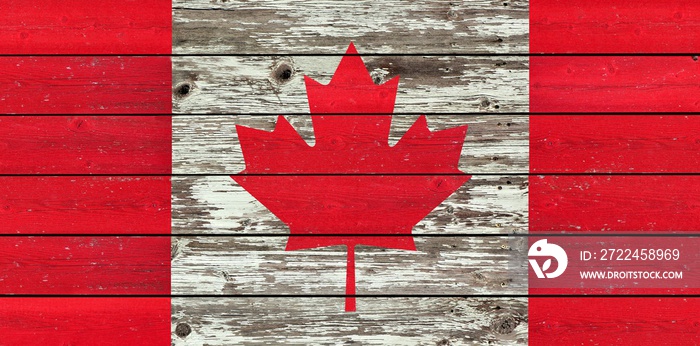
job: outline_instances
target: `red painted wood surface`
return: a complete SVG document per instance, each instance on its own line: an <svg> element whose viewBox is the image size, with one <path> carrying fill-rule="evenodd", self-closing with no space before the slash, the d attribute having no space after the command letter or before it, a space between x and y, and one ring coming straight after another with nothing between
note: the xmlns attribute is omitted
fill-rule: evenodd
<svg viewBox="0 0 700 346"><path fill-rule="evenodd" d="M171 113L171 62L169 57L52 57L0 57L0 83L3 87L0 91L0 113L35 114L59 114L63 113L76 114L110 114Z"/></svg>
<svg viewBox="0 0 700 346"><path fill-rule="evenodd" d="M170 294L170 239L166 237L34 237L15 236L17 237L0 237L0 291L4 294L34 294L53 295L82 294L117 295L148 294Z"/></svg>
<svg viewBox="0 0 700 346"><path fill-rule="evenodd" d="M0 344L9 346L20 345L32 346L61 345L85 346L90 345L170 345L170 299L166 298L1 298L0 303L0 336Z"/></svg>
<svg viewBox="0 0 700 346"><path fill-rule="evenodd" d="M88 173L111 174L169 174L171 170L171 118L167 116L8 116L0 117L0 174L84 174Z"/></svg>
<svg viewBox="0 0 700 346"><path fill-rule="evenodd" d="M0 43L0 54L169 54L171 50L171 34L172 20L170 0L106 0L96 1L74 0L48 0L37 2L21 0L3 0L0 12L0 30L3 34Z"/></svg>
<svg viewBox="0 0 700 346"><path fill-rule="evenodd" d="M530 231L560 232L558 231L579 232L603 231L608 232L697 232L700 227L698 216L700 212L700 176L675 176L641 175L606 176L576 175L572 176L532 176L529 181L530 207Z"/></svg>
<svg viewBox="0 0 700 346"><path fill-rule="evenodd" d="M530 116L530 163L532 173L599 173L603 172L626 173L696 173L700 172L700 117L681 115L655 116L647 115L630 116L592 115L548 115L548 116ZM692 186L685 186L692 192Z"/></svg>
<svg viewBox="0 0 700 346"><path fill-rule="evenodd" d="M540 298L529 300L529 344L537 346L563 345L700 345L700 318L697 313L700 309L700 301L696 298L626 298L589 298L567 299Z"/></svg>
<svg viewBox="0 0 700 346"><path fill-rule="evenodd" d="M126 174L169 174L171 170L171 121L169 117L141 116L123 116L130 114L169 114L171 110L171 57L79 56L89 54L171 54L171 0L110 0L94 2L79 0L51 0L39 2L9 0L0 5L0 30L4 33L0 50L0 74L0 114L90 114L86 116L0 116L0 174L26 174L30 175L0 177L0 232L25 234L44 233L74 234L132 233L170 233L170 177L119 176ZM0 294L105 294L124 295L118 298L22 298L0 297L0 345L170 345L170 299L128 298L134 294L170 294L170 239L166 237L39 237L13 236L0 239ZM30 174L70 174L66 176L34 176ZM112 176L89 177L83 174L104 174ZM8 56L13 54L46 56Z"/></svg>
<svg viewBox="0 0 700 346"><path fill-rule="evenodd" d="M685 56L535 56L530 59L530 111L549 112L554 116L531 116L531 173L581 173L573 176L532 176L530 180L529 201L531 232L699 232L700 198L700 176L652 175L656 173L698 173L698 122L697 118L672 114L679 112L699 112L700 61L691 54L697 52L700 41L700 2L689 0L651 1L614 0L610 1L532 0L530 4L530 52L536 53L689 53ZM696 298L621 298L529 298L529 338L532 345L694 345L699 343L697 312L700 301ZM530 293L564 294L572 290L534 290ZM626 112L635 116L591 115L602 112ZM672 288L669 292L637 291L632 293L694 293ZM644 112L670 113L664 117L638 114ZM585 175L602 171L628 175ZM596 289L578 293L601 293ZM621 291L610 290L602 293L626 293ZM568 111L589 115L570 115Z"/></svg>
<svg viewBox="0 0 700 346"><path fill-rule="evenodd" d="M169 233L171 220L170 205L170 177L108 176L91 177L81 176L63 176L55 177L30 176L12 177L0 177L0 233L11 234L37 234L41 233L54 234L112 234Z"/></svg>
<svg viewBox="0 0 700 346"><path fill-rule="evenodd" d="M700 90L700 60L689 56L559 56L536 56L530 58L530 111L535 112L582 112L586 113L609 112L700 112L700 99L696 96Z"/></svg>
<svg viewBox="0 0 700 346"><path fill-rule="evenodd" d="M700 2L693 0L639 0L635 1L625 0L530 0L530 51L536 53L697 53L700 45Z"/></svg>

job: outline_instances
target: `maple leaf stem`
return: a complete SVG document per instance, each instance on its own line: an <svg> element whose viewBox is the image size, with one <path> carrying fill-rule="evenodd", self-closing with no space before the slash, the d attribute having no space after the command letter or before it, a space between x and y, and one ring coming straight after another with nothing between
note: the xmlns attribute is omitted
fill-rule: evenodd
<svg viewBox="0 0 700 346"><path fill-rule="evenodd" d="M347 247L347 255L346 278L346 289L345 312L351 312L356 311L356 298L354 297L355 293L355 245L350 243Z"/></svg>

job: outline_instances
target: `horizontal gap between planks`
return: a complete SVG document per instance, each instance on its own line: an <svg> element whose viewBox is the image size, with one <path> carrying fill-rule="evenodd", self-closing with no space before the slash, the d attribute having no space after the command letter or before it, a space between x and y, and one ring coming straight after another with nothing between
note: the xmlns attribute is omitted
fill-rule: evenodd
<svg viewBox="0 0 700 346"><path fill-rule="evenodd" d="M58 234L36 233L12 233L0 234L0 238L27 237L44 237L49 238L72 237L86 237L90 238L113 237L137 237L135 238L158 237L185 238L190 237L204 238L209 237L247 238L252 237L268 238L287 237L338 237L342 238L349 237L407 237L432 238L449 238L453 237L466 238L477 238L494 237L498 238L511 237L533 237L537 238L546 237L676 237L681 238L700 237L700 231L692 232L656 233L661 231L645 233L597 233L593 232L579 233L561 233L541 232L530 230L529 233L451 233L429 234L422 233L402 234L362 233L364 234L311 234L267 233L86 233L66 234L62 233Z"/></svg>
<svg viewBox="0 0 700 346"><path fill-rule="evenodd" d="M0 294L0 299L5 298L233 298L344 298L348 297L365 298L700 298L700 294L690 294L686 295L678 294L626 294L622 295L602 294L496 294L489 295L485 294L461 295L419 294L359 294L355 295L333 294L270 294L266 295L260 294L247 294L237 295L223 294L219 295L207 294L139 294L132 295L84 294L78 295L56 294Z"/></svg>
<svg viewBox="0 0 700 346"><path fill-rule="evenodd" d="M569 56L573 57L584 56L685 56L692 57L699 56L700 52L652 53L470 53L466 52L456 53L439 53L431 52L409 53L372 53L346 54L341 52L335 53L284 53L270 52L268 53L251 53L245 54L215 53L184 53L162 54L0 54L0 57L262 57L271 56L284 57L307 56L331 57L342 56L359 56L363 57L380 56L400 56L453 57L542 57L553 56L564 57Z"/></svg>
<svg viewBox="0 0 700 346"><path fill-rule="evenodd" d="M144 113L116 114L102 113L98 114L84 113L22 113L0 114L0 117L6 117L31 116L40 117L63 116L71 116L75 117L84 116L107 117L186 117L202 116L206 117L229 116L284 116L383 116L418 116L422 115L431 116L448 116L452 115L459 116L612 116L700 116L700 112L587 112L404 112L382 113L314 113L282 113L278 112L276 113Z"/></svg>
<svg viewBox="0 0 700 346"><path fill-rule="evenodd" d="M465 175L476 176L543 176L700 176L700 172L585 172L581 173L561 172L539 172L535 173L519 172L485 172L473 173L469 172L453 173L438 173L425 172L421 173L267 173L263 174L255 173L179 173L165 174L143 173L115 174L110 173L80 174L13 174L0 174L0 177L210 177L233 176L257 176L261 177L284 176L298 177L301 176L428 176L432 177L437 176L461 176Z"/></svg>

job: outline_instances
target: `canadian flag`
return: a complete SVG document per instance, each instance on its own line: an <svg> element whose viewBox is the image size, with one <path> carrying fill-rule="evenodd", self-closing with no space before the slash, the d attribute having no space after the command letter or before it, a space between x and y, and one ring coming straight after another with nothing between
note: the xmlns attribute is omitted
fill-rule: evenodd
<svg viewBox="0 0 700 346"><path fill-rule="evenodd" d="M173 100L190 92L190 86L173 86L173 6L170 0L49 0L38 2L4 0L0 5L0 209L0 345L169 345L174 337L186 344L192 328L176 322L171 292L172 260L181 250L172 240L173 210L178 207L173 191ZM494 19L503 20L502 9L516 6L529 12L528 50L475 55L527 55L529 72L529 117L528 225L530 234L573 233L673 233L696 236L700 227L700 60L700 2L694 0L640 1L507 0L488 3ZM337 245L348 246L348 265L354 266L354 246L360 244L415 250L410 227L470 178L455 165L466 127L430 132L423 117L407 132L403 149L378 159L353 153L353 160L342 161L331 152L297 158L288 166L283 162L260 164L289 148L303 146L291 125L281 117L274 133L239 127L248 176L226 171L226 184L237 182L299 235L286 245L291 250ZM700 306L695 290L634 290L635 297L620 296L612 287L609 296L559 296L562 292L550 291L547 297L528 295L527 338L532 345L692 345L700 343L697 312ZM397 174L380 170L400 166L408 181L431 193L428 202L413 194L396 203L377 192L392 191L385 183L366 186L364 203L381 215L385 206L394 218L404 217L403 224L380 224L392 237L376 239L361 233L379 226L350 221L343 238L315 238L313 226L327 230L348 220L333 220L334 198L323 198L330 181L312 178L320 172L283 171L302 161L322 171L329 161L345 168L331 174ZM331 221L310 220L299 212L310 200L284 205L274 195L288 193L264 176L272 165L282 171L280 181L302 181L296 189L315 193L319 214ZM379 137L390 126L382 117L373 129L313 114L328 126L356 136ZM355 310L355 271L347 271L347 310ZM327 101L321 84L308 80L316 100ZM365 49L360 39L354 41L361 54L382 53L380 44ZM328 136L327 148L340 147L347 152L356 150ZM368 163L369 172L342 166L350 161ZM438 55L473 57L472 51L441 51ZM389 144L382 139L365 142L388 152ZM334 31L340 47L352 40ZM349 61L360 67L362 62L351 49ZM442 155L449 157L443 163L432 165L428 161ZM200 1L194 12L218 2ZM428 178L412 172L416 161ZM342 91L334 90L333 99L342 99ZM447 19L458 16L455 11L445 11ZM481 6L466 13L485 12ZM396 93L396 84L384 85ZM433 151L409 149L423 146ZM359 177L347 185L367 180Z"/></svg>

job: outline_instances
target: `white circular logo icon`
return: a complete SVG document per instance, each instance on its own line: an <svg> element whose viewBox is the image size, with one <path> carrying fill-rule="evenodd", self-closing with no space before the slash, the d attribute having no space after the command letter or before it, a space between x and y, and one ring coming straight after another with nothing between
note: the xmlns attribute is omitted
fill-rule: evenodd
<svg viewBox="0 0 700 346"><path fill-rule="evenodd" d="M568 263L568 256L563 248L555 244L547 243L547 239L542 239L537 241L529 248L528 257L549 257L543 263L541 267L536 259L529 259L529 262L533 269L537 277L541 279L546 278L555 278L564 273ZM552 262L552 257L557 263L556 270L549 272L547 271L551 268Z"/></svg>

